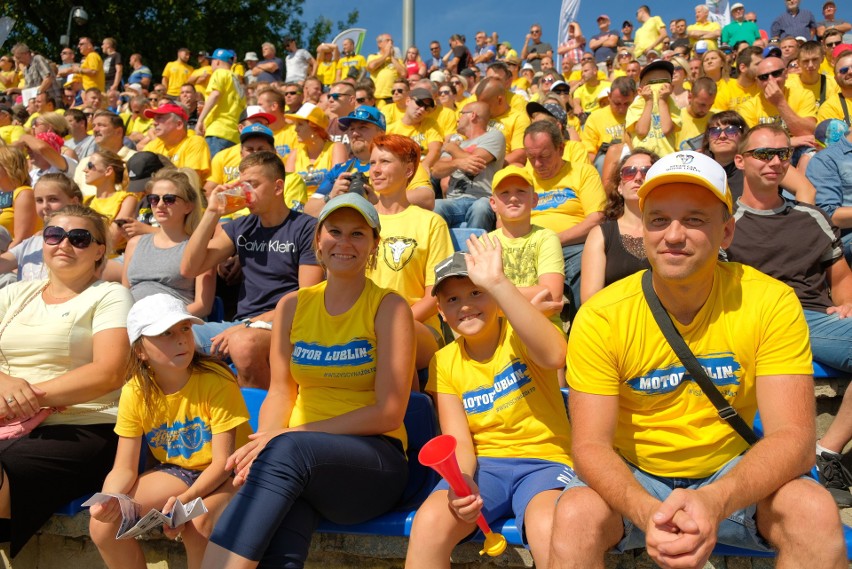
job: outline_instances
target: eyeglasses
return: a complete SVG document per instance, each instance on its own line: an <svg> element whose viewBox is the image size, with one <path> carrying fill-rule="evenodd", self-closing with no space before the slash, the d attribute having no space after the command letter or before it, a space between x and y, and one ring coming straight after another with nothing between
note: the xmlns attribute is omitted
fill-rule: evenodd
<svg viewBox="0 0 852 569"><path fill-rule="evenodd" d="M159 97L150 97L149 96L148 101L153 102L157 102L159 101Z"/></svg>
<svg viewBox="0 0 852 569"><path fill-rule="evenodd" d="M297 91L287 91L289 92L284 92L284 96L295 96L299 94L299 92Z"/></svg>
<svg viewBox="0 0 852 569"><path fill-rule="evenodd" d="M839 39L838 41L832 42L831 43L827 42L825 43L826 47L831 48L833 48L842 43Z"/></svg>
<svg viewBox="0 0 852 569"><path fill-rule="evenodd" d="M89 161L86 165L86 169L90 170L94 170L96 169L96 165L91 161Z"/></svg>
<svg viewBox="0 0 852 569"><path fill-rule="evenodd" d="M570 89L568 89L558 88L550 91L556 95L563 96L570 95Z"/></svg>
<svg viewBox="0 0 852 569"><path fill-rule="evenodd" d="M749 22L756 23L757 21L757 19L747 19L744 21Z"/></svg>
<svg viewBox="0 0 852 569"><path fill-rule="evenodd" d="M428 110L432 110L436 106L432 103L418 99L414 98L416 99L413 99L417 106L421 108L425 108Z"/></svg>
<svg viewBox="0 0 852 569"><path fill-rule="evenodd" d="M439 90L439 95L446 96L448 96L452 94L453 93L449 90Z"/></svg>
<svg viewBox="0 0 852 569"><path fill-rule="evenodd" d="M362 104L366 102L366 97L361 97L355 99L357 103Z"/></svg>
<svg viewBox="0 0 852 569"><path fill-rule="evenodd" d="M182 197L174 194L165 194L161 196L156 194L151 194L148 196L148 200L151 207L156 207L159 203L161 199L165 205L170 206L175 204L178 199L183 199Z"/></svg>
<svg viewBox="0 0 852 569"><path fill-rule="evenodd" d="M449 82L453 85L460 86L461 84L461 82L457 80Z"/></svg>
<svg viewBox="0 0 852 569"><path fill-rule="evenodd" d="M783 74L785 70L783 68L779 69L763 74L757 75L757 79L761 81L767 81L770 76L774 78L779 78Z"/></svg>
<svg viewBox="0 0 852 569"><path fill-rule="evenodd" d="M845 75L849 73L852 68L852 67L848 66L846 66L837 69L837 74L841 75Z"/></svg>
<svg viewBox="0 0 852 569"><path fill-rule="evenodd" d="M741 154L744 156L750 155L759 160L765 162L769 162L776 157L782 162L786 162L791 159L793 152L793 147L784 147L782 148L758 148L746 151Z"/></svg>
<svg viewBox="0 0 852 569"><path fill-rule="evenodd" d="M349 120L360 120L369 122L375 125L378 121L377 118L371 113L367 110L362 108L358 108L349 115Z"/></svg>
<svg viewBox="0 0 852 569"><path fill-rule="evenodd" d="M792 62L788 63L788 69L797 69L799 66L797 62L795 61L790 61Z"/></svg>
<svg viewBox="0 0 852 569"><path fill-rule="evenodd" d="M406 92L406 90L404 89L392 89L392 94L402 94Z"/></svg>
<svg viewBox="0 0 852 569"><path fill-rule="evenodd" d="M724 133L727 138L732 138L740 136L741 132L740 127L733 125L723 126L725 127L720 126L710 127L707 130L708 134L711 139L717 139Z"/></svg>
<svg viewBox="0 0 852 569"><path fill-rule="evenodd" d="M342 93L330 93L329 95L328 93L328 98L338 101L341 97L350 97L353 95Z"/></svg>
<svg viewBox="0 0 852 569"><path fill-rule="evenodd" d="M43 239L45 244L53 246L59 245L67 237L70 244L77 249L86 249L94 242L101 244L101 242L95 240L91 232L85 229L74 229L67 231L58 226L49 226L44 228L43 233Z"/></svg>
<svg viewBox="0 0 852 569"><path fill-rule="evenodd" d="M530 30L530 33L533 34L540 34L541 32L541 30Z"/></svg>
<svg viewBox="0 0 852 569"><path fill-rule="evenodd" d="M620 53L619 55L618 53L618 58L629 58L630 56L630 54L628 53Z"/></svg>
<svg viewBox="0 0 852 569"><path fill-rule="evenodd" d="M552 83L556 80L552 77L547 77L540 80L544 83Z"/></svg>
<svg viewBox="0 0 852 569"><path fill-rule="evenodd" d="M640 172L644 179L647 174L651 167L652 166L644 166L640 167L630 166L626 166L621 169L621 177L622 181L630 181L634 179Z"/></svg>

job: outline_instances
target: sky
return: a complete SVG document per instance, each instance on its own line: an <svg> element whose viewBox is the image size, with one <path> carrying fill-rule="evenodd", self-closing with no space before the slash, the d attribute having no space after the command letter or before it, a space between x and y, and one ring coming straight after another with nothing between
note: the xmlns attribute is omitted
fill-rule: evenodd
<svg viewBox="0 0 852 569"><path fill-rule="evenodd" d="M442 43L444 50L448 49L447 41L452 33L460 33L466 36L468 47L473 45L475 32L483 28L487 33L498 32L500 41L509 41L519 54L530 25L538 22L543 28L542 39L555 47L561 0L536 0L530 3L524 0L415 0L415 43L422 54L428 54L428 43L434 39ZM358 26L368 29L362 56L376 51L375 37L380 33L391 33L396 43L403 50L409 46L402 46L402 0L308 0L303 5L305 21L311 23L321 14L335 22L343 19L354 7L359 10ZM598 1L580 0L579 23L586 39L599 32L595 21L598 15L605 12L612 20L612 29L620 31L623 20L630 19L636 27L635 8L644 3L650 6L652 15L660 15L666 24L675 17L684 18L689 23L694 22L694 8L701 0L638 0L634 3L621 0ZM784 9L784 0L739 0L745 5L746 11L756 11L758 18L758 27L768 30L772 22ZM802 0L801 7L812 11L817 21L822 19L822 0ZM852 7L842 0L837 2L839 9L836 18L852 21Z"/></svg>

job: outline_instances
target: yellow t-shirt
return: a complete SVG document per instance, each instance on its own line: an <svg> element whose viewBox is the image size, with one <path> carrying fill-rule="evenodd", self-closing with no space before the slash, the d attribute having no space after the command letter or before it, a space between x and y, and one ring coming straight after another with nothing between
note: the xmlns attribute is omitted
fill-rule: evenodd
<svg viewBox="0 0 852 569"><path fill-rule="evenodd" d="M693 23L687 27L687 32L697 31L704 32L708 32L719 31L721 34L721 27L719 23L708 20L703 23ZM717 43L717 39L708 39L698 40L694 38L690 38L690 44L693 49L697 41L706 41L708 51L718 49Z"/></svg>
<svg viewBox="0 0 852 569"><path fill-rule="evenodd" d="M421 160L427 155L429 145L436 142L441 144L443 139L440 133L440 128L435 121L425 117L419 125L406 125L400 120L387 125L386 134L398 134L410 138L420 146L421 152Z"/></svg>
<svg viewBox="0 0 852 569"><path fill-rule="evenodd" d="M360 72L362 70L366 68L366 61L364 57L356 54L351 56L341 57L340 58L337 63L337 70L339 70L341 80L347 77L350 68L354 68Z"/></svg>
<svg viewBox="0 0 852 569"><path fill-rule="evenodd" d="M600 81L597 86L593 87L587 84L583 84L574 91L573 96L579 99L584 112L589 113L600 108L598 96L605 89L609 89L612 84L607 81Z"/></svg>
<svg viewBox="0 0 852 569"><path fill-rule="evenodd" d="M116 435L129 438L143 437L154 457L161 463L174 465L191 470L200 471L209 466L213 459L212 436L236 429L236 449L246 443L251 429L248 422L249 414L236 381L223 370L194 370L184 387L176 393L165 395L158 391L154 401L154 409L147 411L142 394L140 377L134 377L122 387L115 429Z"/></svg>
<svg viewBox="0 0 852 569"><path fill-rule="evenodd" d="M821 106L819 101L821 88L821 80L817 80L815 84L806 84L802 82L800 74L792 74L787 77L786 86L793 90L805 89L811 92L814 98L818 110ZM840 90L835 78L831 76L819 75L825 78L826 83L825 90L825 103L833 98L837 98L837 94Z"/></svg>
<svg viewBox="0 0 852 569"><path fill-rule="evenodd" d="M508 153L523 147L524 132L530 124L530 120L526 112L515 112L511 110L502 115L490 118L487 130L497 130L503 133L506 140L506 152Z"/></svg>
<svg viewBox="0 0 852 569"><path fill-rule="evenodd" d="M375 328L376 313L382 301L391 291L377 286L368 279L360 296L353 306L343 314L331 315L326 311L324 300L326 282L299 289L297 306L289 338L293 347L290 360L290 372L299 389L288 427L294 427L335 417L376 403L377 338ZM384 434L397 439L407 446L407 437L404 425ZM381 357L393 357L384 353Z"/></svg>
<svg viewBox="0 0 852 569"><path fill-rule="evenodd" d="M148 119L143 116L140 116L136 118L129 118L126 123L126 131L128 134L133 133L139 133L144 134L148 132L154 125L153 119Z"/></svg>
<svg viewBox="0 0 852 569"><path fill-rule="evenodd" d="M692 116L687 108L681 113L682 127L677 133L676 143L678 150L698 150L701 146L701 139L706 130L709 119L713 116L713 112L707 113L704 117L696 118Z"/></svg>
<svg viewBox="0 0 852 569"><path fill-rule="evenodd" d="M375 85L375 90L374 95L376 99L383 99L390 98L392 94L391 92L393 83L400 77L396 68L392 62L388 61L375 72L371 74ZM377 59L381 59L385 57L380 54L372 54L367 59L367 63ZM402 64L402 60L396 59L397 63Z"/></svg>
<svg viewBox="0 0 852 569"><path fill-rule="evenodd" d="M534 179L534 187L539 195L538 205L533 209L531 219L533 224L550 229L557 234L576 225L585 219L591 213L604 211L606 199L599 173L590 164L566 162L555 177L543 181L530 169Z"/></svg>
<svg viewBox="0 0 852 569"><path fill-rule="evenodd" d="M820 106L817 117L818 124L824 120L832 118L841 120L845 120L843 111L838 94L836 94L826 100L824 104ZM851 116L852 114L852 99L849 98L845 98L846 104Z"/></svg>
<svg viewBox="0 0 852 569"><path fill-rule="evenodd" d="M20 194L26 191L33 192L32 188L27 185L17 187L13 192L0 192L0 226L4 227L14 239L14 203L18 198ZM41 225L41 220L36 218L39 226Z"/></svg>
<svg viewBox="0 0 852 569"><path fill-rule="evenodd" d="M274 142L277 154L284 160L298 143L298 137L295 131L295 126L290 124L274 132Z"/></svg>
<svg viewBox="0 0 852 569"><path fill-rule="evenodd" d="M589 156L583 143L578 141L567 140L563 143L565 144L562 159L571 162L578 162L590 164ZM528 169L529 167L529 161L526 162Z"/></svg>
<svg viewBox="0 0 852 569"><path fill-rule="evenodd" d="M477 456L496 458L521 458L547 460L572 466L570 457L571 431L555 371L541 368L532 361L527 352L527 348L507 321L501 319L499 323L501 329L497 348L490 359L480 362L467 355L463 336L439 350L432 361L427 390L457 396L463 405Z"/></svg>
<svg viewBox="0 0 852 569"><path fill-rule="evenodd" d="M525 98L517 94L507 90L505 97L510 106L510 113L520 113L526 115L526 106L528 102Z"/></svg>
<svg viewBox="0 0 852 569"><path fill-rule="evenodd" d="M381 112L384 114L386 121L386 125L389 126L393 123L399 121L405 112L405 105L401 109L395 104L391 103L386 105L381 108Z"/></svg>
<svg viewBox="0 0 852 569"><path fill-rule="evenodd" d="M189 74L188 79L203 76L201 75L207 74L207 79L197 81L194 84L195 89L198 93L205 94L207 86L213 73L211 65L207 65L194 70Z"/></svg>
<svg viewBox="0 0 852 569"><path fill-rule="evenodd" d="M636 30L634 41L634 54L637 58L642 55L644 51L652 46L654 42L659 36L660 30L665 30L666 26L659 16L653 16L646 20L644 24Z"/></svg>
<svg viewBox="0 0 852 569"><path fill-rule="evenodd" d="M17 141L25 132L24 128L19 125L8 125L6 126L0 127L0 138L8 145L10 145Z"/></svg>
<svg viewBox="0 0 852 569"><path fill-rule="evenodd" d="M456 112L439 104L438 104L434 110L427 117L433 120L438 127L438 131L442 139L448 135L455 133L457 128L458 116Z"/></svg>
<svg viewBox="0 0 852 569"><path fill-rule="evenodd" d="M625 120L625 129L630 136L633 148L644 148L655 152L662 157L675 151L677 134L681 126L680 110L670 96L666 101L674 127L668 135L663 134L660 124L659 115L659 102L656 95L653 100L652 117L648 134L642 139L635 135L635 126L643 112L646 102L641 96L637 96L629 108ZM661 87L657 85L651 87Z"/></svg>
<svg viewBox="0 0 852 569"><path fill-rule="evenodd" d="M176 145L167 148L160 138L154 139L145 146L143 150L165 155L178 167L188 167L198 171L203 184L210 172L210 157L209 148L204 138L196 135L188 135Z"/></svg>
<svg viewBox="0 0 852 569"><path fill-rule="evenodd" d="M713 109L716 113L727 110L738 110L740 106L750 99L758 95L761 91L760 86L756 83L750 87L744 88L735 80L731 80L726 83L725 91L719 91L714 102Z"/></svg>
<svg viewBox="0 0 852 569"><path fill-rule="evenodd" d="M215 91L219 92L218 102L209 112L205 118L204 125L206 129L205 136L211 136L221 138L239 144L238 118L246 105L243 89L238 78L228 69L216 69L210 78L206 91L207 98Z"/></svg>
<svg viewBox="0 0 852 569"><path fill-rule="evenodd" d="M105 76L103 66L103 62L100 56L94 50L84 57L80 65L81 69L95 70L96 74L92 76L81 73L80 76L82 84L82 88L84 91L90 88L95 87L103 93L105 90Z"/></svg>
<svg viewBox="0 0 852 569"><path fill-rule="evenodd" d="M749 447L721 417L702 391L688 376L654 320L641 289L642 271L610 285L582 305L574 321L569 339L567 380L572 391L619 397L619 411L613 446L627 461L656 476L702 478L710 475ZM809 334L800 303L790 287L752 268L736 263L717 264L711 295L692 322L685 327L674 319L675 325L712 380L748 425L757 411L756 377L784 374L813 374Z"/></svg>
<svg viewBox="0 0 852 569"><path fill-rule="evenodd" d="M137 194L122 190L118 190L103 198L95 196L85 201L86 205L92 209L105 216L112 221L119 212L123 201L131 197L137 198Z"/></svg>
<svg viewBox="0 0 852 569"><path fill-rule="evenodd" d="M179 60L175 60L167 63L163 71L163 77L167 79L168 84L167 91L167 95L171 97L175 97L179 96L181 87L187 80L194 68L191 66Z"/></svg>
<svg viewBox="0 0 852 569"><path fill-rule="evenodd" d="M622 143L624 135L624 119L619 120L613 113L611 106L606 106L590 113L580 134L580 138L584 145L587 153L596 154L603 143L610 144L614 142Z"/></svg>
<svg viewBox="0 0 852 569"><path fill-rule="evenodd" d="M314 193L321 182L330 169L335 165L332 160L332 152L334 144L332 141L326 141L320 154L316 159L312 161L304 149L301 144L297 143L297 145L293 150L296 154L295 173L301 177L306 185L307 197L309 197Z"/></svg>
<svg viewBox="0 0 852 569"><path fill-rule="evenodd" d="M411 305L422 299L425 293L425 288L434 284L434 266L454 253L447 224L439 215L411 204L402 212L395 214L380 214L381 232L381 241L378 252L377 268L368 271L368 275L378 286L392 290L398 293ZM423 323L437 330L441 330L437 314Z"/></svg>
<svg viewBox="0 0 852 569"><path fill-rule="evenodd" d="M81 160L74 171L73 176L74 181L77 183L85 199L92 197L96 194L97 190L95 186L86 183L86 177L85 170L88 160ZM129 158L136 154L136 151L122 145L117 154L124 160L125 164Z"/></svg>
<svg viewBox="0 0 852 569"><path fill-rule="evenodd" d="M336 62L332 61L324 61L322 62L318 62L318 66L316 75L325 86L329 87L335 82L336 70L337 69Z"/></svg>
<svg viewBox="0 0 852 569"><path fill-rule="evenodd" d="M758 124L775 123L780 123L786 127L777 108L767 100L763 95L759 94L743 104L738 111L750 128ZM785 87L786 98L790 107L799 117L816 119L817 113L816 104L813 95L809 90L801 89L792 90Z"/></svg>

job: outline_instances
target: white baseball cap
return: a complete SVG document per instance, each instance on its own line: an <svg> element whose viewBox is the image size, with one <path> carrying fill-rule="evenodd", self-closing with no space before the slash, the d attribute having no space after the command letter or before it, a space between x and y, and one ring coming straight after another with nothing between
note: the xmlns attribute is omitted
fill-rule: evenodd
<svg viewBox="0 0 852 569"><path fill-rule="evenodd" d="M644 182L637 192L640 210L643 210L646 197L658 186L671 183L683 183L697 185L710 191L721 201L726 205L730 214L733 210L732 198L727 183L727 176L723 167L707 155L692 151L683 151L669 154L657 161L650 169L647 174Z"/></svg>
<svg viewBox="0 0 852 569"><path fill-rule="evenodd" d="M142 298L131 307L127 317L127 329L131 345L142 336L158 336L179 322L187 320L194 324L204 324L203 320L189 313L181 300L169 294L161 293Z"/></svg>

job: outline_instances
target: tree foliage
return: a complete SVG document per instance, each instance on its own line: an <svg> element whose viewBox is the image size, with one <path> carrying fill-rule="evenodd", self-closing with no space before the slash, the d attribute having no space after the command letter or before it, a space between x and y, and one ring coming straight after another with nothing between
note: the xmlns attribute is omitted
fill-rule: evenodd
<svg viewBox="0 0 852 569"><path fill-rule="evenodd" d="M210 52L221 47L235 50L241 58L247 51L259 52L262 42L270 41L276 45L280 55L283 51L282 38L291 36L313 52L320 41L331 41L332 22L322 16L310 25L301 19L303 13L301 0L148 0L124 2L108 2L96 0L4 0L0 5L0 16L9 16L18 20L2 49L7 52L14 43L25 42L33 49L57 61L60 49L59 40L66 32L69 15L74 6L81 6L88 12L89 20L85 25L71 24L71 46L82 36L92 37L97 47L104 37L114 37L125 60L132 53L142 53L144 63L157 73L169 61L175 59L178 48L187 47L194 52L205 50ZM358 11L354 10L338 23L338 31L357 23Z"/></svg>

